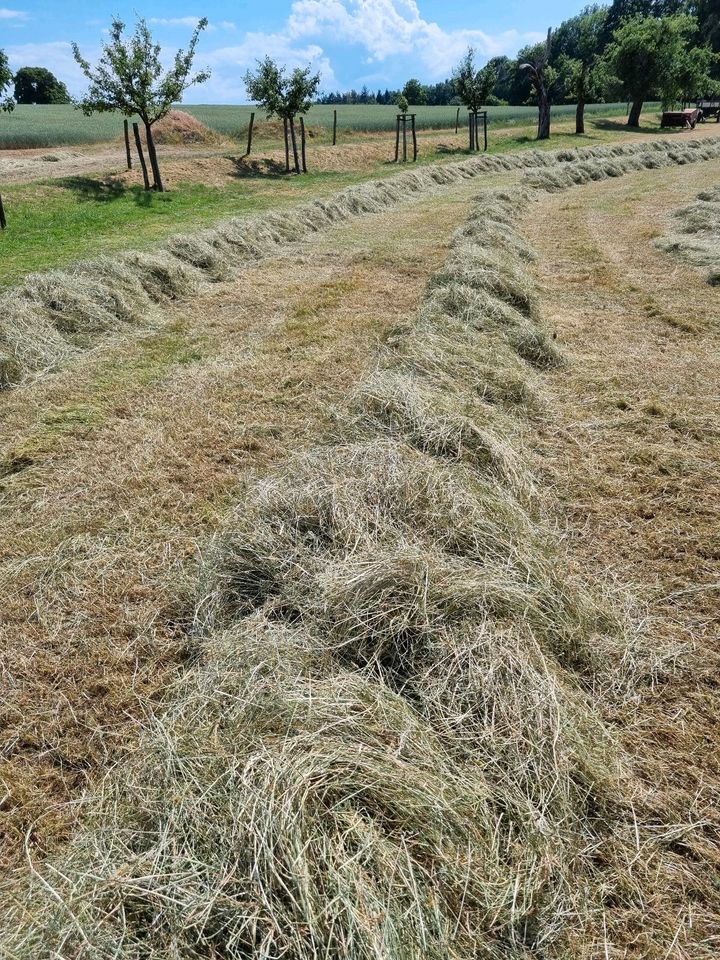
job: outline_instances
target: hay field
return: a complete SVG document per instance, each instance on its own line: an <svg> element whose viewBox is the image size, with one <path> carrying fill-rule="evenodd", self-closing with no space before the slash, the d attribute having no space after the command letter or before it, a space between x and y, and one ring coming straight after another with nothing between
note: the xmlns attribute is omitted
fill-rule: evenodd
<svg viewBox="0 0 720 960"><path fill-rule="evenodd" d="M5 881L0 936L10 958L413 957L711 959L720 941L717 721L718 523L717 290L653 242L671 229L673 210L717 183L719 143L670 140L584 152L529 153L432 166L287 212L179 236L152 252L27 280L4 301L17 318L1 332L11 371L2 395L3 677Z"/></svg>

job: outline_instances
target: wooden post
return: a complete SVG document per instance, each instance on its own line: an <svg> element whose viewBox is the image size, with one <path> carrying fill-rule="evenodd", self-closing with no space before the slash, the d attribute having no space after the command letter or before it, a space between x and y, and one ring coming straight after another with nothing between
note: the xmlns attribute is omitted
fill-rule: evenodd
<svg viewBox="0 0 720 960"><path fill-rule="evenodd" d="M0 229L6 229L7 223L3 203L1 194L0 196Z"/></svg>
<svg viewBox="0 0 720 960"><path fill-rule="evenodd" d="M143 152L138 123L133 123L133 132L142 172L145 190L150 190L150 185L147 168Z"/></svg>
<svg viewBox="0 0 720 960"><path fill-rule="evenodd" d="M402 129L403 151L403 162L405 163L407 160L407 116L403 114L402 121Z"/></svg>
<svg viewBox="0 0 720 960"><path fill-rule="evenodd" d="M457 136L458 132L459 126L459 121L460 107L459 106L457 107L456 116L455 133Z"/></svg>
<svg viewBox="0 0 720 960"><path fill-rule="evenodd" d="M334 109L333 124L333 136L332 145L335 146L337 141L337 109Z"/></svg>
<svg viewBox="0 0 720 960"><path fill-rule="evenodd" d="M412 113L411 118L411 126L413 145L413 162L417 162L417 147L416 124L416 115Z"/></svg>
<svg viewBox="0 0 720 960"><path fill-rule="evenodd" d="M399 159L399 150L400 128L400 115L398 114L396 118L396 131L395 154L395 162L397 163Z"/></svg>
<svg viewBox="0 0 720 960"><path fill-rule="evenodd" d="M306 156L306 135L304 122L304 118L301 115L300 119L301 141L301 160L303 173L307 173Z"/></svg>
<svg viewBox="0 0 720 960"><path fill-rule="evenodd" d="M474 145L473 117L473 114L469 112L468 117L469 143L469 151L473 153Z"/></svg>
<svg viewBox="0 0 720 960"><path fill-rule="evenodd" d="M285 153L286 173L290 173L289 145L289 139L288 122L286 116L283 119L284 136L285 148Z"/></svg>
<svg viewBox="0 0 720 960"><path fill-rule="evenodd" d="M478 112L475 112L474 117L474 123L473 123L475 134L475 150L479 152L479 132L478 128L479 124L479 116Z"/></svg>
<svg viewBox="0 0 720 960"><path fill-rule="evenodd" d="M129 132L129 123L126 117L123 122L124 126L124 136L126 152L127 169L132 170L132 160L130 143Z"/></svg>
<svg viewBox="0 0 720 960"><path fill-rule="evenodd" d="M255 116L255 112L251 112L248 131L248 135L246 156L250 156L252 144L253 129Z"/></svg>
<svg viewBox="0 0 720 960"><path fill-rule="evenodd" d="M487 120L487 110L483 112L484 134L484 152L487 152L488 148Z"/></svg>

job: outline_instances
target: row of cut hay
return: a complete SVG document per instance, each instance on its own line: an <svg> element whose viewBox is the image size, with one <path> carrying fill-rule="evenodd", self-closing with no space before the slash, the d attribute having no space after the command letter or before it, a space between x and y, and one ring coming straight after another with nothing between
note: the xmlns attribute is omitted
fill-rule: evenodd
<svg viewBox="0 0 720 960"><path fill-rule="evenodd" d="M283 243L298 241L338 220L383 209L415 195L484 173L546 167L545 186L566 175L552 172L556 168L577 168L579 157L585 165L618 156L616 163L644 162L662 166L668 157L683 157L682 162L707 158L708 153L719 148L720 140L684 141L681 150L671 140L575 150L547 151L534 150L512 155L475 157L462 162L433 166L342 190L334 199L301 205L292 211L245 219L234 219L195 234L170 238L156 253L129 252L80 264L74 268L29 276L23 284L0 297L0 390L59 366L111 333L151 324L155 305L191 295L203 281L225 280L242 264L270 252Z"/></svg>
<svg viewBox="0 0 720 960"><path fill-rule="evenodd" d="M616 807L623 797L623 763L591 700L597 684L607 693L633 670L622 626L567 575L552 535L543 528L518 439L537 393L535 367L561 360L537 321L537 304L524 265L531 256L510 225L525 196L483 194L471 219L457 234L449 264L432 280L416 323L397 334L338 416L338 441L298 455L250 488L207 557L196 611L198 658L149 724L141 745L85 804L82 829L56 863L45 864L30 893L6 915L3 942L15 960L51 955L83 960L346 957L352 960L559 957L569 928L579 932L597 919L595 851L617 823Z"/></svg>
<svg viewBox="0 0 720 960"><path fill-rule="evenodd" d="M676 254L694 267L704 268L707 281L714 285L720 284L720 186L699 194L695 202L676 211L675 216L679 226L678 232L656 240L656 246L670 253Z"/></svg>
<svg viewBox="0 0 720 960"><path fill-rule="evenodd" d="M576 185L618 177L637 171L706 161L720 158L720 141L714 139L710 141L689 141L680 145L673 144L663 149L655 148L661 141L646 145L644 150L629 151L626 146L624 152L601 147L596 155L533 171L526 176L525 180L528 186L552 192L560 191Z"/></svg>

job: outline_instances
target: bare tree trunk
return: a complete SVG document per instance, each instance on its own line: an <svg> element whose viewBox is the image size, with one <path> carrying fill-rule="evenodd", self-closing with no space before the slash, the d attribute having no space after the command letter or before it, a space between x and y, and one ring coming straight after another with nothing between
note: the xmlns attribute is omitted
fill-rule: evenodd
<svg viewBox="0 0 720 960"><path fill-rule="evenodd" d="M289 117L289 123L295 170L296 174L300 175L300 165L294 122L294 117Z"/></svg>
<svg viewBox="0 0 720 960"><path fill-rule="evenodd" d="M627 125L631 127L640 127L640 117L644 101L641 99L633 100L628 118Z"/></svg>
<svg viewBox="0 0 720 960"><path fill-rule="evenodd" d="M543 79L541 79L538 85L538 103L539 115L537 140L549 139L550 135L550 105L546 87Z"/></svg>
<svg viewBox="0 0 720 960"><path fill-rule="evenodd" d="M284 136L285 152L285 157L286 173L290 173L289 146L289 140L288 121L285 116L283 119Z"/></svg>
<svg viewBox="0 0 720 960"><path fill-rule="evenodd" d="M579 97L576 109L576 134L585 134L584 113L585 104L584 99L580 98Z"/></svg>
<svg viewBox="0 0 720 960"><path fill-rule="evenodd" d="M159 192L164 192L164 187L161 176L151 125L145 122L146 138L149 158L154 180L154 189Z"/></svg>

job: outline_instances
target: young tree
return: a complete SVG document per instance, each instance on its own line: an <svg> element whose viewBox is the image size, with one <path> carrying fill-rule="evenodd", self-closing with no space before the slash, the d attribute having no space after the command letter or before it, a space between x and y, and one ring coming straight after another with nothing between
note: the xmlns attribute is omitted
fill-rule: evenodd
<svg viewBox="0 0 720 960"><path fill-rule="evenodd" d="M5 55L4 51L0 50L0 111L11 112L14 108L14 101L9 92L10 85L12 84L13 76L12 72L9 67L7 56Z"/></svg>
<svg viewBox="0 0 720 960"><path fill-rule="evenodd" d="M207 27L207 18L201 19L193 32L187 51L179 50L175 55L172 67L164 72L160 58L161 48L153 39L145 19L138 19L134 34L128 39L124 38L125 24L117 18L112 21L109 42L103 45L103 52L96 66L92 67L82 56L76 42L72 45L75 59L90 83L89 90L79 104L86 116L98 112L119 111L126 116L139 115L145 129L149 157L156 191L164 191L152 131L153 125L167 115L174 103L180 102L185 91L193 85L205 82L210 76L208 69L192 74L192 66L200 33Z"/></svg>
<svg viewBox="0 0 720 960"><path fill-rule="evenodd" d="M576 134L584 134L584 111L586 102L598 96L602 86L604 72L599 65L604 46L605 25L608 13L607 7L587 7L580 15L564 22L557 30L553 39L553 49L557 57L556 66L559 80L577 105L576 110Z"/></svg>
<svg viewBox="0 0 720 960"><path fill-rule="evenodd" d="M664 96L671 96L677 82L677 78L687 63L688 41L698 27L695 17L684 14L665 17L635 17L625 21L614 33L613 40L606 53L606 63L621 82L624 93L632 103L628 119L628 126L638 127L644 102L654 94L665 91Z"/></svg>
<svg viewBox="0 0 720 960"><path fill-rule="evenodd" d="M475 50L470 46L465 55L453 72L452 81L455 92L462 102L472 114L477 113L487 101L495 86L497 77L494 67L490 62L477 71L475 63Z"/></svg>
<svg viewBox="0 0 720 960"><path fill-rule="evenodd" d="M404 94L400 94L397 98L396 102L400 113L404 114L408 112L409 106L408 100Z"/></svg>
<svg viewBox="0 0 720 960"><path fill-rule="evenodd" d="M263 106L269 117L276 116L283 120L285 130L286 168L289 173L288 128L291 138L294 158L295 172L300 174L300 167L294 121L296 116L305 114L309 109L320 83L320 73L311 74L309 67L304 69L297 68L289 75L267 55L262 61L258 61L258 68L255 72L247 71L244 80L249 98Z"/></svg>
<svg viewBox="0 0 720 960"><path fill-rule="evenodd" d="M519 70L526 71L530 79L533 91L537 99L539 115L537 140L550 138L550 109L552 88L557 78L557 71L549 64L552 44L552 31L548 30L547 38L545 42L525 48L518 53Z"/></svg>
<svg viewBox="0 0 720 960"><path fill-rule="evenodd" d="M411 78L405 85L402 92L404 97L408 100L409 104L418 105L424 105L427 101L427 91L417 79Z"/></svg>
<svg viewBox="0 0 720 960"><path fill-rule="evenodd" d="M15 75L14 95L17 104L66 104L72 101L65 85L48 70L42 67L22 67Z"/></svg>

